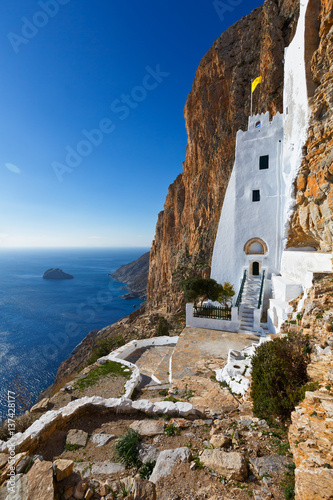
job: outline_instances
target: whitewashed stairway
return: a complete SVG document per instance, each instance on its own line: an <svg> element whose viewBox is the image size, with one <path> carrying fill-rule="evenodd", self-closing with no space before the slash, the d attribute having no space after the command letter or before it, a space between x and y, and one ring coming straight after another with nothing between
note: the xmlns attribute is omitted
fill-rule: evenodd
<svg viewBox="0 0 333 500"><path fill-rule="evenodd" d="M248 276L246 279L243 291L242 299L239 310L239 318L240 332L244 333L249 332L255 332L254 325L254 311L258 306L260 294L262 275L258 276Z"/></svg>

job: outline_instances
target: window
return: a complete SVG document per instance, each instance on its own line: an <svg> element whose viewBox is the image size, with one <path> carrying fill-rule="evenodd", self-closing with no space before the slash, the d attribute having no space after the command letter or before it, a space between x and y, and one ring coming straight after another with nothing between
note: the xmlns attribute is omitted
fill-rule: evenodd
<svg viewBox="0 0 333 500"><path fill-rule="evenodd" d="M260 200L260 190L253 190L252 193L252 201L255 202L259 202Z"/></svg>
<svg viewBox="0 0 333 500"><path fill-rule="evenodd" d="M270 168L269 167L269 156L267 155L263 156L260 156L259 169L261 170Z"/></svg>
<svg viewBox="0 0 333 500"><path fill-rule="evenodd" d="M259 120L257 123L256 121L255 128L257 129L261 128L261 123Z"/></svg>
<svg viewBox="0 0 333 500"><path fill-rule="evenodd" d="M258 242L254 242L249 246L248 250L248 254L264 254L264 250L262 244Z"/></svg>

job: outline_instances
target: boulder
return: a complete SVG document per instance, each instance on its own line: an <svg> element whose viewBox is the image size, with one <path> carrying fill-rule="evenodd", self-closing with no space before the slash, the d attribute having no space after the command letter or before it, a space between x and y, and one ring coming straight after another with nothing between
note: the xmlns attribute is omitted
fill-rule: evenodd
<svg viewBox="0 0 333 500"><path fill-rule="evenodd" d="M91 500L94 494L94 493L93 489L89 488L88 488L85 494L84 499L85 500Z"/></svg>
<svg viewBox="0 0 333 500"><path fill-rule="evenodd" d="M114 463L107 461L103 462L97 462L92 465L92 467L91 472L92 476L99 475L110 475L115 473L124 471L125 470L125 466L123 464L119 463Z"/></svg>
<svg viewBox="0 0 333 500"><path fill-rule="evenodd" d="M0 489L0 500L22 500L28 498L27 482L27 476L22 474L15 474L14 479L15 483L7 489L6 485Z"/></svg>
<svg viewBox="0 0 333 500"><path fill-rule="evenodd" d="M68 477L72 474L73 470L74 462L71 460L58 459L54 461L53 466L54 473L58 482Z"/></svg>
<svg viewBox="0 0 333 500"><path fill-rule="evenodd" d="M300 469L296 469L295 474L295 498L302 500L332 500L333 496L333 470L322 468L302 468Z"/></svg>
<svg viewBox="0 0 333 500"><path fill-rule="evenodd" d="M134 500L156 500L156 489L155 484L149 481L143 479L135 478L135 482L133 487L132 494Z"/></svg>
<svg viewBox="0 0 333 500"><path fill-rule="evenodd" d="M211 444L216 448L218 448L227 447L231 445L232 441L230 437L222 434L215 434L211 437L210 441L210 445Z"/></svg>
<svg viewBox="0 0 333 500"><path fill-rule="evenodd" d="M282 476L286 471L286 466L292 461L284 456L266 456L268 457L250 458L250 462L253 467L255 473L259 477L266 475L277 475L277 474Z"/></svg>
<svg viewBox="0 0 333 500"><path fill-rule="evenodd" d="M9 455L4 453L0 453L0 469L2 469L7 465L8 461Z"/></svg>
<svg viewBox="0 0 333 500"><path fill-rule="evenodd" d="M101 447L107 444L113 439L115 438L115 435L109 434L94 434L93 436L92 434L91 440L93 443L97 445L97 447Z"/></svg>
<svg viewBox="0 0 333 500"><path fill-rule="evenodd" d="M49 409L51 403L49 398L45 398L33 406L30 410L31 413L36 413L46 411Z"/></svg>
<svg viewBox="0 0 333 500"><path fill-rule="evenodd" d="M177 448L178 449L166 450L162 451L159 455L155 466L152 474L150 478L150 482L156 483L160 479L165 476L170 474L174 466L178 465L184 462L189 462L191 458L191 451L187 447Z"/></svg>
<svg viewBox="0 0 333 500"><path fill-rule="evenodd" d="M6 481L10 474L11 468L12 467L16 467L20 463L22 459L28 455L28 453L27 452L23 452L18 454L12 459L12 463L8 463L0 474L0 488L5 481Z"/></svg>
<svg viewBox="0 0 333 500"><path fill-rule="evenodd" d="M138 456L140 461L143 463L152 462L156 461L160 452L157 447L156 447L152 445L142 443L139 447L139 452Z"/></svg>
<svg viewBox="0 0 333 500"><path fill-rule="evenodd" d="M164 434L164 421L147 420L144 420L140 421L136 421L131 424L130 428L136 431L137 432L142 436L156 436L154 435Z"/></svg>
<svg viewBox="0 0 333 500"><path fill-rule="evenodd" d="M16 474L24 473L29 465L30 464L32 463L32 457L30 456L24 456L21 461L17 464L16 469Z"/></svg>
<svg viewBox="0 0 333 500"><path fill-rule="evenodd" d="M247 467L246 462L244 457L241 453L235 452L226 452L218 450L210 450L206 449L200 457L201 462L207 467L214 470L215 472L224 476L229 480L243 481L247 476Z"/></svg>
<svg viewBox="0 0 333 500"><path fill-rule="evenodd" d="M75 429L70 429L67 435L66 442L66 444L73 446L84 447L86 446L88 438L88 434L84 431Z"/></svg>
<svg viewBox="0 0 333 500"><path fill-rule="evenodd" d="M27 474L27 480L28 482L27 487L28 491L28 495L26 500L49 500L54 498L53 471L52 462L45 461L41 462L42 461L37 460L33 466Z"/></svg>
<svg viewBox="0 0 333 500"><path fill-rule="evenodd" d="M82 479L77 485L74 491L74 498L78 500L82 500L85 496L85 494L88 488L88 482L86 479Z"/></svg>

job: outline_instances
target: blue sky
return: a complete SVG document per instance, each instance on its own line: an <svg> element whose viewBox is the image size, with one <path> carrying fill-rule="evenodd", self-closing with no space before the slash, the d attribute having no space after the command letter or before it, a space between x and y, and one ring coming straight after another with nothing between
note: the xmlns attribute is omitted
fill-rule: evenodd
<svg viewBox="0 0 333 500"><path fill-rule="evenodd" d="M0 7L0 56L2 77L0 84L0 247L129 246L149 246L154 236L158 212L162 210L169 185L181 171L186 152L186 136L183 109L201 58L226 28L260 5L263 1L221 0L218 14L213 2L204 0L134 1L127 2L99 0L22 0L18 2L3 0Z"/></svg>

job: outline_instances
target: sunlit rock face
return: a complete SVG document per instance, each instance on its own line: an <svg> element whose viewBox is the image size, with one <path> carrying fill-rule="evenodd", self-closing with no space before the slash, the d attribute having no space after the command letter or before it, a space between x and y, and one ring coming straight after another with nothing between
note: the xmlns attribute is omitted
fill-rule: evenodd
<svg viewBox="0 0 333 500"><path fill-rule="evenodd" d="M236 132L240 129L246 130L250 111L250 80L262 74L263 82L257 88L254 97L254 113L270 112L271 116L283 111L283 66L284 48L288 46L294 35L299 12L299 0L266 0L264 5L239 21L222 34L201 61L185 106L185 116L188 139L187 152L182 172L169 189L163 212L159 214L154 242L151 250L148 286L148 308L175 312L182 304L182 296L179 286L175 281L174 272L187 254L191 262L201 262L210 267L213 249L223 202L234 161Z"/></svg>
<svg viewBox="0 0 333 500"><path fill-rule="evenodd" d="M293 247L311 246L326 252L332 250L333 227L332 219L333 207L333 121L332 117L333 99L333 74L332 70L333 58L333 0L310 0L306 22L306 43L307 82L311 114L307 138L304 146L302 164L295 183L295 207L290 223L288 246Z"/></svg>

